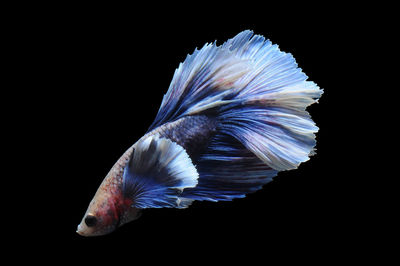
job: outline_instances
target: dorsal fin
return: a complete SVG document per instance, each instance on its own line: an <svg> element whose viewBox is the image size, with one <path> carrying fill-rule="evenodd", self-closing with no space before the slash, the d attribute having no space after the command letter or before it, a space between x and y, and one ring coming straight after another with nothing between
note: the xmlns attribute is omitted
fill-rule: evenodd
<svg viewBox="0 0 400 266"><path fill-rule="evenodd" d="M230 102L229 100L237 89L241 87L237 84L239 80L251 70L251 66L247 60L237 57L228 49L222 48L214 44L206 44L199 50L196 49L192 55L188 55L184 62L179 65L175 72L169 88L163 99L157 115L149 130L168 122L178 119L186 115L192 115Z"/></svg>
<svg viewBox="0 0 400 266"><path fill-rule="evenodd" d="M213 138L203 154L198 157L195 162L200 178L197 187L185 189L182 195L195 200L230 200L255 191L268 182L280 171L294 169L314 155L315 135L318 129L305 108L316 102L323 92L315 83L309 81L290 53L283 52L274 44L259 35L253 35L253 31L244 31L218 47L214 44L207 44L201 50L197 50L185 60L176 71L168 91L164 98L156 118L150 129L185 116L204 114L214 119L217 123Z"/></svg>
<svg viewBox="0 0 400 266"><path fill-rule="evenodd" d="M164 98L159 111L151 129L164 123L184 116L199 114L210 109L214 109L212 113L220 122L218 130L239 140L244 146L265 163L272 168L279 171L297 168L300 163L306 161L313 152L315 144L315 134L318 130L305 108L316 101L323 93L315 83L307 81L307 77L297 65L295 60L291 54L280 51L277 45L273 45L270 41L259 35L253 35L253 31L243 31L220 46L213 44L207 44L201 50L197 50L185 60L176 71L168 91Z"/></svg>

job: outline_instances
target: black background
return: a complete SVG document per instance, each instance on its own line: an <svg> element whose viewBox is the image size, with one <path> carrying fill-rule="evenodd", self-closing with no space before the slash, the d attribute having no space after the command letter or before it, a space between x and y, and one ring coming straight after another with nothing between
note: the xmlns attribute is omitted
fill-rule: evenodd
<svg viewBox="0 0 400 266"><path fill-rule="evenodd" d="M358 240L363 231L358 215L365 207L352 180L359 177L353 171L354 159L349 151L356 149L349 125L357 125L357 108L349 109L348 99L357 94L359 89L349 86L350 75L356 64L359 51L355 42L364 38L363 24L352 16L354 10L328 7L321 7L316 11L310 7L294 8L287 14L284 5L278 9L258 10L237 7L228 11L210 9L205 13L194 15L188 6L174 14L165 11L162 15L136 7L109 9L105 6L81 9L58 7L51 12L40 15L33 14L22 23L17 46L23 56L23 68L29 69L26 79L37 88L26 93L26 98L35 97L31 113L26 114L31 122L27 129L40 135L33 143L42 150L44 155L38 155L39 169L35 173L48 176L44 181L44 192L40 194L40 212L35 208L27 208L35 213L35 225L28 226L27 231L37 233L37 238L51 236L42 252L52 250L62 253L61 259L85 258L89 261L122 258L128 262L136 263L139 258L179 261L184 255L196 260L210 261L212 255L235 260L267 259L279 249L289 257L303 256L313 259L317 253L330 260L353 250L353 240ZM176 68L196 48L215 40L220 44L245 29L250 29L278 44L281 50L292 53L305 73L325 91L319 103L308 108L320 131L317 135L317 154L294 171L283 172L261 190L242 199L220 203L196 202L188 209L147 209L140 219L124 226L109 235L85 239L74 232L97 188L112 166L127 149L146 132L154 118ZM294 250L302 250L301 255Z"/></svg>

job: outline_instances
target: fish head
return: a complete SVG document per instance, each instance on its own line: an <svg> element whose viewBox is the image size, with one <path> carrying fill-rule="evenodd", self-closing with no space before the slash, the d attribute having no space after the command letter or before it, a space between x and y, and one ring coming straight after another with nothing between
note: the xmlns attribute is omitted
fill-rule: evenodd
<svg viewBox="0 0 400 266"><path fill-rule="evenodd" d="M98 236L110 233L123 224L127 222L138 218L141 210L131 207L132 201L128 199L124 199L122 195L109 193L102 191L98 191L90 203L88 208L79 225L76 232L83 236Z"/></svg>
<svg viewBox="0 0 400 266"><path fill-rule="evenodd" d="M77 233L83 236L95 236L107 234L115 230L117 226L118 222L118 214L115 208L115 203L112 197L108 197L102 193L96 193L95 197L92 199L86 212L77 228Z"/></svg>

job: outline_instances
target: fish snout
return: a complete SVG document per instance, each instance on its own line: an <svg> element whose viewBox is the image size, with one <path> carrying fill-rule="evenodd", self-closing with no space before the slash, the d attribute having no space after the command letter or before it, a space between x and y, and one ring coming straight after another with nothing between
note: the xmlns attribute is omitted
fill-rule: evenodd
<svg viewBox="0 0 400 266"><path fill-rule="evenodd" d="M80 223L77 228L76 233L77 233L82 236L86 236L86 235L83 227Z"/></svg>

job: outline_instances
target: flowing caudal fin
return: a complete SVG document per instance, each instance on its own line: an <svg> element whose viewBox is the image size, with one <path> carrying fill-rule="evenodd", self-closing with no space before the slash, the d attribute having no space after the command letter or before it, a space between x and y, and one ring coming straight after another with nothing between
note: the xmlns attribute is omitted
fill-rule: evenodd
<svg viewBox="0 0 400 266"><path fill-rule="evenodd" d="M243 197L246 193L254 191L269 181L279 171L297 168L300 163L308 160L314 151L316 133L318 129L305 108L318 100L322 92L314 82L307 81L307 77L297 65L292 55L279 50L278 46L258 35L253 35L252 31L245 31L221 45L209 44L189 55L176 71L168 91L164 97L156 118L150 129L186 116L202 114L211 115L219 121L216 134L206 151L195 163L200 177L196 186L184 189L182 196L200 200L229 200L236 197Z"/></svg>
<svg viewBox="0 0 400 266"><path fill-rule="evenodd" d="M133 206L139 208L160 208L164 207L185 208L193 201L181 196L182 191L187 188L195 187L198 182L198 173L190 158L182 147L167 139L156 136L152 136L138 142L124 171L123 178L123 189L125 197L133 199Z"/></svg>

